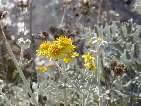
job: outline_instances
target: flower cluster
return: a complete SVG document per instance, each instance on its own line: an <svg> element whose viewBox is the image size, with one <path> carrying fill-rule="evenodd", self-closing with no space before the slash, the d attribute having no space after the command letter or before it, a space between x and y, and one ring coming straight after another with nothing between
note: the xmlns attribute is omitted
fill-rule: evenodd
<svg viewBox="0 0 141 106"><path fill-rule="evenodd" d="M75 50L76 46L72 44L74 43L73 42L72 39L65 36L60 36L60 37L56 39L57 40L51 42L47 41L42 42L38 50L37 51L37 55L40 56L46 57L52 60L58 60L63 59L65 63L71 62L73 58L74 58L79 55L78 54L77 52L76 54Z"/></svg>
<svg viewBox="0 0 141 106"><path fill-rule="evenodd" d="M91 34L95 37L93 37L91 38L88 43L89 45L93 45L97 47L105 47L108 43L106 40L100 37L98 37L96 33Z"/></svg>
<svg viewBox="0 0 141 106"><path fill-rule="evenodd" d="M29 39L19 38L17 42L17 43L21 48L22 49L28 49L30 47L31 41Z"/></svg>
<svg viewBox="0 0 141 106"><path fill-rule="evenodd" d="M81 57L84 59L84 65L86 69L93 71L97 70L96 69L95 57L91 56L93 55L89 53L85 54Z"/></svg>

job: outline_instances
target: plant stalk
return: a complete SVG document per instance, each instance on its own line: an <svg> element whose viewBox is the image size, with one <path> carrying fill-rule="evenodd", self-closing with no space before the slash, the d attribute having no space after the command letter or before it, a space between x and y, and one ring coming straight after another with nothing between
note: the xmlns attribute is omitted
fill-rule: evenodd
<svg viewBox="0 0 141 106"><path fill-rule="evenodd" d="M23 82L27 89L27 91L31 97L32 101L34 102L35 106L38 106L38 103L37 103L35 98L33 97L35 97L32 92L29 85L28 81L27 81L21 68L19 65L17 60L10 46L10 45L7 40L6 37L5 33L4 33L2 25L0 25L1 27L2 34L4 38L6 45L6 49L7 47L8 52L12 59L16 67L19 74L23 81Z"/></svg>
<svg viewBox="0 0 141 106"><path fill-rule="evenodd" d="M82 95L82 106L85 106L85 100L83 92Z"/></svg>
<svg viewBox="0 0 141 106"><path fill-rule="evenodd" d="M102 103L101 99L101 89L100 78L101 74L100 63L100 54L98 52L96 59L97 57L96 61L97 67L97 78L98 86L99 92L98 90L99 94L99 102L98 106L102 106L102 105L101 101ZM100 52L100 50L97 51Z"/></svg>
<svg viewBox="0 0 141 106"><path fill-rule="evenodd" d="M67 99L67 90L66 83L65 79L63 79L64 85L64 91L63 89L64 97L64 106L68 106ZM56 64L57 66L60 70L62 74L62 76L60 77L64 78L64 69L65 71L64 67L62 68L57 62Z"/></svg>
<svg viewBox="0 0 141 106"><path fill-rule="evenodd" d="M65 85L64 92L64 106L68 106L67 101L67 92L66 83L64 81L64 87Z"/></svg>

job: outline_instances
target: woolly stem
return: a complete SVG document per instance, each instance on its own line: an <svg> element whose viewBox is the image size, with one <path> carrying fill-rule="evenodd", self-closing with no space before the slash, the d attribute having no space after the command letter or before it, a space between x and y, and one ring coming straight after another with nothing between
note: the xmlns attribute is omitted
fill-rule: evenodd
<svg viewBox="0 0 141 106"><path fill-rule="evenodd" d="M100 60L100 57L98 56L100 56L98 52L96 61L97 65L97 78L98 86L99 92L98 90L99 94L98 92L99 96L99 105L97 106L102 106L101 101L101 90L100 77L101 72L99 60ZM98 49L98 51L99 51L99 50Z"/></svg>
<svg viewBox="0 0 141 106"><path fill-rule="evenodd" d="M68 106L67 103L67 94L66 83L64 83L65 88L64 89L64 106Z"/></svg>
<svg viewBox="0 0 141 106"><path fill-rule="evenodd" d="M67 99L67 92L66 81L67 80L63 79L64 85L64 91L63 89L64 97L64 106L68 106ZM57 63L56 64L57 66L60 70L62 74L62 76L60 77L64 78L64 72L65 68L64 70L65 64L63 68Z"/></svg>
<svg viewBox="0 0 141 106"><path fill-rule="evenodd" d="M82 106L85 106L85 100L83 92L82 95Z"/></svg>
<svg viewBox="0 0 141 106"><path fill-rule="evenodd" d="M32 100L36 106L38 106L38 104L35 99L34 97L35 97L32 92L28 83L28 82L25 77L23 72L22 71L21 67L20 67L16 58L10 46L10 45L7 40L6 37L5 33L4 33L2 25L0 25L2 33L3 36L6 44L6 49L7 47L8 52L12 59L16 67L19 74L23 81L23 82L27 89L27 91L31 97Z"/></svg>

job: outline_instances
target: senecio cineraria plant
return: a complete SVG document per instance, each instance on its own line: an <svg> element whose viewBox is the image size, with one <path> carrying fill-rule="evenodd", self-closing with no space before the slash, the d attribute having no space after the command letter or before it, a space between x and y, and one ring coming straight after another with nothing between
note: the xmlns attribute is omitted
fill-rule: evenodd
<svg viewBox="0 0 141 106"><path fill-rule="evenodd" d="M26 49L30 48L30 46L33 42L25 37L18 39L17 44L20 48L20 59L18 60L15 56L7 39L5 33L3 29L3 21L1 21L1 30L5 43L7 50L13 61L16 67L17 72L21 78L23 82L17 85L7 84L2 80L0 82L0 95L1 93L0 99L1 105L20 106L29 106L33 105L38 106L131 106L140 103L140 95L141 91L140 88L141 82L140 84L141 75L140 70L141 62L140 47L141 43L140 39L141 39L140 33L141 31L141 27L137 25L131 20L127 22L122 23L118 22L112 22L112 24L96 25L92 28L88 28L81 26L80 32L79 34L80 38L72 37L66 34L62 34L58 35L55 39L45 39L41 41L39 46L35 52L36 56L35 62L35 67L37 75L37 82L33 82L30 86L29 80L23 72L24 67L31 62L25 60L23 56ZM84 48L80 48L77 44L77 39L85 41L85 45ZM79 49L83 49L83 53L79 53ZM1 20L5 13L4 11L1 15ZM22 5L22 12L25 5ZM6 92L6 88L10 88Z"/></svg>

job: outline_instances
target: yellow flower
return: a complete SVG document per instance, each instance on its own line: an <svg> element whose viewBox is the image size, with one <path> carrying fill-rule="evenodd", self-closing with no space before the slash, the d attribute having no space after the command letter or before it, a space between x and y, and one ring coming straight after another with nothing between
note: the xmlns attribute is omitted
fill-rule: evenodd
<svg viewBox="0 0 141 106"><path fill-rule="evenodd" d="M62 35L63 36L61 36L58 38L56 40L57 43L61 45L59 46L63 46L72 45L73 42L72 39Z"/></svg>
<svg viewBox="0 0 141 106"><path fill-rule="evenodd" d="M86 69L95 71L96 69L96 64L92 63L88 62L90 63L85 63L84 65Z"/></svg>
<svg viewBox="0 0 141 106"><path fill-rule="evenodd" d="M45 66L43 65L41 65L37 66L37 71L43 73L48 71L48 70L56 68L56 65L53 63L49 63L49 64Z"/></svg>
<svg viewBox="0 0 141 106"><path fill-rule="evenodd" d="M96 69L95 57L94 57L89 53L85 54L81 57L84 59L84 67L89 70L95 71Z"/></svg>
<svg viewBox="0 0 141 106"><path fill-rule="evenodd" d="M73 58L80 56L79 55L79 53L75 52L73 52L71 56Z"/></svg>
<svg viewBox="0 0 141 106"><path fill-rule="evenodd" d="M65 63L68 63L69 62L79 54L75 52L75 50L76 46L72 44L74 43L73 42L72 39L65 36L60 36L62 37L57 38L55 41L51 42L46 41L42 43L37 51L37 55L40 56L44 56L50 59L55 60L63 59Z"/></svg>
<svg viewBox="0 0 141 106"><path fill-rule="evenodd" d="M62 37L56 38L58 39L54 42L58 44L57 45L61 48L62 48L63 52L68 53L69 53L75 50L76 46L72 44L74 43L73 42L72 39L65 36L60 36Z"/></svg>
<svg viewBox="0 0 141 106"><path fill-rule="evenodd" d="M46 66L40 65L41 66L37 66L37 71L43 73L48 71L48 68Z"/></svg>
<svg viewBox="0 0 141 106"><path fill-rule="evenodd" d="M42 41L44 42L40 45L40 49L46 49L50 46L51 42L47 41Z"/></svg>
<svg viewBox="0 0 141 106"><path fill-rule="evenodd" d="M85 62L95 61L95 58L89 53L85 54L81 57L83 58Z"/></svg>
<svg viewBox="0 0 141 106"><path fill-rule="evenodd" d="M43 56L47 57L48 53L48 49L51 44L50 42L46 41L42 42L42 43L39 48L40 49L36 50L38 56Z"/></svg>
<svg viewBox="0 0 141 106"><path fill-rule="evenodd" d="M63 58L65 54L63 53L62 48L59 47L57 43L53 43L49 46L48 51L48 56L50 59L54 59L54 60L58 59L62 59Z"/></svg>
<svg viewBox="0 0 141 106"><path fill-rule="evenodd" d="M72 61L74 58L79 56L79 53L75 52L72 53L68 55L68 56L64 58L64 62L67 63L72 62Z"/></svg>
<svg viewBox="0 0 141 106"><path fill-rule="evenodd" d="M64 59L65 64L66 63L70 63L72 60L72 58L66 57Z"/></svg>

